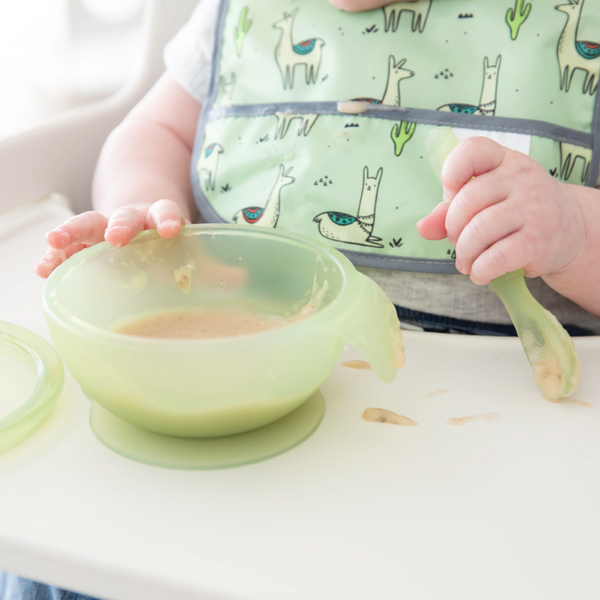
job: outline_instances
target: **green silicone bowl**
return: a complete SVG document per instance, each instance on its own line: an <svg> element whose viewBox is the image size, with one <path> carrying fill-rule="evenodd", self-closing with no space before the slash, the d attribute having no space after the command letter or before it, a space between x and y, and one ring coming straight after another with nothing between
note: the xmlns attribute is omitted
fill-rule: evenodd
<svg viewBox="0 0 600 600"><path fill-rule="evenodd" d="M340 356L346 342L360 350L382 381L392 381L402 363L402 342L395 310L380 287L358 272L342 254L327 245L302 237L256 227L221 225L188 225L175 240L162 240L155 231L143 232L125 248L115 249L105 242L77 254L52 273L42 295L51 337L64 362L87 395L117 417L146 430L181 437L214 437L249 431L279 419L299 406L317 390ZM289 315L308 308L311 315L281 328L249 335L208 340L149 339L115 332L111 329L121 321L147 313L203 306L209 308L244 307L261 312Z"/></svg>

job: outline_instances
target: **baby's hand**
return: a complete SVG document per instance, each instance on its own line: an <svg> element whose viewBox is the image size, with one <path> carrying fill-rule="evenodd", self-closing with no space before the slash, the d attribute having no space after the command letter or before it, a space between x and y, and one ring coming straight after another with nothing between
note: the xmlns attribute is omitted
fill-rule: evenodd
<svg viewBox="0 0 600 600"><path fill-rule="evenodd" d="M445 200L417 224L417 228L422 237L432 240L447 238L456 248L456 267L462 274L469 274L474 283L484 285L508 272L524 268L527 276L534 277L558 273L566 269L585 245L586 231L582 210L572 187L556 180L538 163L526 155L506 148L487 138L477 137L464 140L449 155L443 166L442 179Z"/></svg>
<svg viewBox="0 0 600 600"><path fill-rule="evenodd" d="M106 241L116 247L126 246L141 230L156 228L160 236L167 239L173 238L179 233L182 223L187 222L178 204L170 200L161 200L151 205L127 206L114 211L109 218L98 212L91 211L72 217L45 236L50 248L35 269L36 274L46 279L60 264L78 251L106 240Z"/></svg>

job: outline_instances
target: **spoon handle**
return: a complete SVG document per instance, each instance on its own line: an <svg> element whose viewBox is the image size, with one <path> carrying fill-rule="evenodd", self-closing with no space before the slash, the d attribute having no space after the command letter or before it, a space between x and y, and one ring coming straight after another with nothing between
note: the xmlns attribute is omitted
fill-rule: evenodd
<svg viewBox="0 0 600 600"><path fill-rule="evenodd" d="M571 338L552 313L543 308L531 294L524 281L524 270L520 270L508 273L490 283L488 288L496 293L506 308L516 329L525 352L533 371L538 385L548 400L557 401L572 394L577 389L580 379L580 364Z"/></svg>

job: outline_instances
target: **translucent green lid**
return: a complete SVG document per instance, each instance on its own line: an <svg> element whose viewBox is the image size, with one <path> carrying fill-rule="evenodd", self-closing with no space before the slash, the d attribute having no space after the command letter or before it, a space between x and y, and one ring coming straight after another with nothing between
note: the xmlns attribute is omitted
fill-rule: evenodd
<svg viewBox="0 0 600 600"><path fill-rule="evenodd" d="M0 320L0 452L5 450L21 442L37 429L49 415L54 407L62 389L64 378L64 369L56 351L50 344L37 335L25 329Z"/></svg>

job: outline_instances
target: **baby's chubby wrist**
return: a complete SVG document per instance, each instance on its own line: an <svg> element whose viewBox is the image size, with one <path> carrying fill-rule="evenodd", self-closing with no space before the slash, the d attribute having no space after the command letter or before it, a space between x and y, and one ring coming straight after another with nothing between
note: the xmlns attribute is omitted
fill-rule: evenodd
<svg viewBox="0 0 600 600"><path fill-rule="evenodd" d="M559 268L542 274L544 281L556 291L572 299L578 303L583 305L586 295L592 297L596 292L600 296L600 190L592 188L567 184L561 184L578 208L582 216L583 228L582 232L572 232L568 238L570 246L573 251L569 261Z"/></svg>

